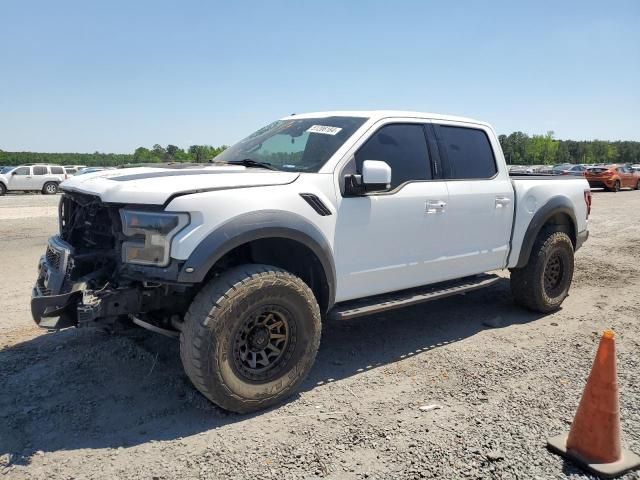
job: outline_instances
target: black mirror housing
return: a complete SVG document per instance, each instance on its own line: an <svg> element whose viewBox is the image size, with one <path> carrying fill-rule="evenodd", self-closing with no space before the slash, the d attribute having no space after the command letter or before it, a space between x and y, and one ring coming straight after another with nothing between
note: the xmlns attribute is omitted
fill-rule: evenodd
<svg viewBox="0 0 640 480"><path fill-rule="evenodd" d="M360 196L366 193L365 185L363 183L362 179L362 175L356 174L349 174L344 176L345 186L344 192L346 196Z"/></svg>

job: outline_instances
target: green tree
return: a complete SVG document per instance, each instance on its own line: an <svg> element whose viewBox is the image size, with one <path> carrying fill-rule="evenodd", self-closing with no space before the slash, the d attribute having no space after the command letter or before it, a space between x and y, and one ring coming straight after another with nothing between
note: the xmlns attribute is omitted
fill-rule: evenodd
<svg viewBox="0 0 640 480"><path fill-rule="evenodd" d="M560 141L557 148L555 160L555 163L571 163L571 156L567 144L564 142Z"/></svg>
<svg viewBox="0 0 640 480"><path fill-rule="evenodd" d="M176 156L181 149L175 145L169 144L166 148L166 153L168 157L170 160L174 160Z"/></svg>
<svg viewBox="0 0 640 480"><path fill-rule="evenodd" d="M189 154L195 162L200 163L206 161L206 148L201 145L191 145L188 149Z"/></svg>
<svg viewBox="0 0 640 480"><path fill-rule="evenodd" d="M144 147L140 147L135 150L135 151L133 155L133 158L135 162L139 162L141 163L148 162L152 161L153 156L150 150Z"/></svg>
<svg viewBox="0 0 640 480"><path fill-rule="evenodd" d="M511 156L511 163L515 164L530 163L526 161L526 147L530 139L525 133L518 131L513 133L508 136L508 141L511 146L510 158Z"/></svg>
<svg viewBox="0 0 640 480"><path fill-rule="evenodd" d="M527 144L525 150L525 157L528 164L553 164L556 157L556 152L558 148L558 141L554 140L554 131L548 131L546 135L533 135Z"/></svg>

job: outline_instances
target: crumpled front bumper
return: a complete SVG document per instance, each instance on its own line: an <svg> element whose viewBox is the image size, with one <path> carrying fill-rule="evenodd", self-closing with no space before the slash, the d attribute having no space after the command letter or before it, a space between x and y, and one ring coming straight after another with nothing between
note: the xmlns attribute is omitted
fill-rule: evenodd
<svg viewBox="0 0 640 480"><path fill-rule="evenodd" d="M144 296L139 286L126 285L115 288L103 280L102 287L96 290L88 288L87 284L93 280L100 278L104 271L100 269L72 281L72 274L76 260L74 248L56 235L49 239L46 252L40 259L38 266L38 278L32 290L31 307L32 317L38 326L49 329L59 329L74 326L81 327L104 326L118 317L140 312L145 300L144 309L152 309L151 305L158 302L158 297L149 292Z"/></svg>
<svg viewBox="0 0 640 480"><path fill-rule="evenodd" d="M59 329L77 325L77 318L76 307L82 297L82 293L78 291L60 295L52 295L46 296L41 294L35 286L32 291L31 308L32 316L37 325L43 328L52 329Z"/></svg>
<svg viewBox="0 0 640 480"><path fill-rule="evenodd" d="M41 256L38 267L38 278L32 290L31 307L32 316L36 324L42 328L57 329L73 326L77 324L77 305L82 299L82 291L72 291L64 293L58 293L64 283L64 275L47 262L46 256ZM53 286L58 286L55 290L51 290Z"/></svg>

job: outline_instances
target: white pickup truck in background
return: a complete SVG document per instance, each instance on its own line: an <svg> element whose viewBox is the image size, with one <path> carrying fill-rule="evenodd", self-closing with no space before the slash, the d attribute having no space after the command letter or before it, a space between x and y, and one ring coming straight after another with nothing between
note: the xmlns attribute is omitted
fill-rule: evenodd
<svg viewBox="0 0 640 480"><path fill-rule="evenodd" d="M492 284L498 277L492 271L510 268L513 296L520 305L545 313L559 308L571 285L574 253L586 239L591 196L586 179L573 177L510 177L496 134L488 124L470 119L415 112L317 112L287 117L264 127L216 157L210 165L163 166L98 172L75 177L61 184L60 233L51 238L33 291L32 310L35 322L47 328L99 326L113 328L127 321L180 339L182 363L195 386L209 399L227 409L245 413L272 405L293 392L311 369L319 344L322 318L346 319L439 298Z"/></svg>

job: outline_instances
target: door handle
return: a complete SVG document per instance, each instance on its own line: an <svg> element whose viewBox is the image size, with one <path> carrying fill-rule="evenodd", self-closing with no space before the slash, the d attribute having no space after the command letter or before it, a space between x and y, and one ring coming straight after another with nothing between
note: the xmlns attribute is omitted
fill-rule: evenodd
<svg viewBox="0 0 640 480"><path fill-rule="evenodd" d="M432 214L433 213L443 212L445 207L446 207L446 202L445 202L441 200L428 200L426 203L426 213Z"/></svg>
<svg viewBox="0 0 640 480"><path fill-rule="evenodd" d="M500 196L495 198L495 208L501 208L506 206L510 204L511 203L511 199L507 197L504 197Z"/></svg>

